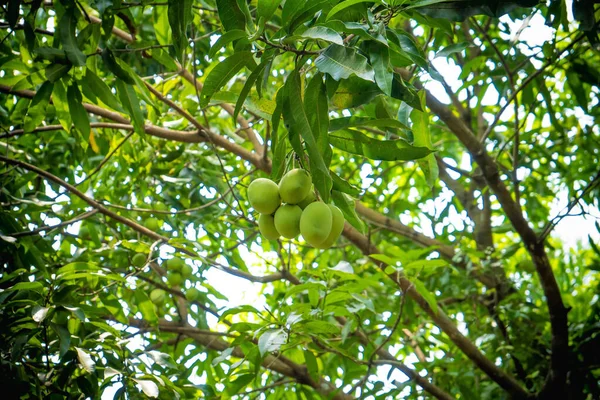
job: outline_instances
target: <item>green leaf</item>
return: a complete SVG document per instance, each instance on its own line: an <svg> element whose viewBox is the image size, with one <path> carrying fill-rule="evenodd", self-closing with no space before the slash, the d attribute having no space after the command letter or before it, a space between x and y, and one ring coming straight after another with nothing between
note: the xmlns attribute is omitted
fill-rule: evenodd
<svg viewBox="0 0 600 400"><path fill-rule="evenodd" d="M19 13L21 2L21 0L12 0L8 2L7 19L9 26L12 30L14 30L18 22L19 18Z"/></svg>
<svg viewBox="0 0 600 400"><path fill-rule="evenodd" d="M119 65L116 60L113 53L110 49L106 48L102 51L102 58L106 67L111 71L114 75L125 83L131 85L136 83L132 76Z"/></svg>
<svg viewBox="0 0 600 400"><path fill-rule="evenodd" d="M448 262L446 260L438 259L432 260L421 260L413 261L407 264L403 265L403 268L408 271L409 270L413 270L417 272L417 273L421 272L428 273L437 268L448 265Z"/></svg>
<svg viewBox="0 0 600 400"><path fill-rule="evenodd" d="M267 22L273 15L275 13L281 2L281 0L258 0L257 5L257 19L262 18Z"/></svg>
<svg viewBox="0 0 600 400"><path fill-rule="evenodd" d="M382 262L388 265L389 266L395 267L400 260L396 258L391 257L384 254L370 254L369 257Z"/></svg>
<svg viewBox="0 0 600 400"><path fill-rule="evenodd" d="M344 44L343 40L339 33L332 29L324 26L313 26L300 34L294 37L309 39L323 40L343 46Z"/></svg>
<svg viewBox="0 0 600 400"><path fill-rule="evenodd" d="M214 44L211 48L208 54L208 58L214 58L218 51L232 42L239 39L248 38L247 34L244 30L234 29L224 33Z"/></svg>
<svg viewBox="0 0 600 400"><path fill-rule="evenodd" d="M65 131L69 132L71 131L72 123L71 115L69 111L69 107L67 99L67 92L64 84L60 81L55 82L52 98L60 124L61 124Z"/></svg>
<svg viewBox="0 0 600 400"><path fill-rule="evenodd" d="M329 74L334 80L347 79L353 74L365 80L374 82L374 72L372 68L365 57L358 53L355 49L342 46L336 44L332 44L315 60L315 64L319 71Z"/></svg>
<svg viewBox="0 0 600 400"><path fill-rule="evenodd" d="M144 126L145 122L143 113L140 107L139 100L133 87L116 79L115 83L118 95L124 108L131 118L132 123L136 132L141 135L145 134Z"/></svg>
<svg viewBox="0 0 600 400"><path fill-rule="evenodd" d="M302 327L302 331L303 330L308 333L317 335L322 334L336 334L340 333L340 328L336 325L332 323L325 321L305 321L307 322L302 322L296 325L296 327Z"/></svg>
<svg viewBox="0 0 600 400"><path fill-rule="evenodd" d="M403 161L416 160L426 156L433 152L429 148L422 146L413 146L401 139L393 140L379 140L371 138L360 132L350 129L345 129L329 133L330 142L333 146L347 152L354 154L361 155L374 160L397 161Z"/></svg>
<svg viewBox="0 0 600 400"><path fill-rule="evenodd" d="M412 282L416 291L425 299L429 306L436 315L438 311L438 307L435 295L428 290L425 286L423 282L418 279L414 278Z"/></svg>
<svg viewBox="0 0 600 400"><path fill-rule="evenodd" d="M23 127L25 132L30 132L40 125L40 123L46 118L46 107L48 106L54 85L52 82L45 82L37 91L30 104L25 118Z"/></svg>
<svg viewBox="0 0 600 400"><path fill-rule="evenodd" d="M329 130L332 132L349 128L372 127L387 128L405 130L409 130L408 126L397 120L389 118L373 119L365 117L345 117L330 120L330 125Z"/></svg>
<svg viewBox="0 0 600 400"><path fill-rule="evenodd" d="M233 118L235 122L242 106L246 100L251 90L255 83L260 77L266 67L269 60L262 60L258 67L254 69L247 79L242 90L239 95L238 99L236 103Z"/></svg>
<svg viewBox="0 0 600 400"><path fill-rule="evenodd" d="M279 350L283 344L285 344L288 338L288 334L282 329L269 329L262 333L258 340L258 346L261 356L263 356L267 353L273 352Z"/></svg>
<svg viewBox="0 0 600 400"><path fill-rule="evenodd" d="M28 291L43 292L44 288L44 286L39 282L20 282L6 289L6 291Z"/></svg>
<svg viewBox="0 0 600 400"><path fill-rule="evenodd" d="M149 297L144 290L135 290L134 292L137 306L143 317L146 320L151 324L157 323L158 319L158 315L157 317L155 306L152 302Z"/></svg>
<svg viewBox="0 0 600 400"><path fill-rule="evenodd" d="M177 64L173 58L169 54L163 50L159 48L160 49L150 49L150 53L153 58L165 67L170 71L176 71L179 69Z"/></svg>
<svg viewBox="0 0 600 400"><path fill-rule="evenodd" d="M246 25L246 18L244 14L239 7L236 0L216 0L216 3L220 21L226 31L234 30L235 29L240 30L244 30Z"/></svg>
<svg viewBox="0 0 600 400"><path fill-rule="evenodd" d="M311 127L305 106L302 101L302 85L299 73L296 69L289 76L285 84L287 88L288 92L289 113L284 116L290 132L302 137L306 144L309 157L311 174L313 178L313 182L324 202L328 202L332 185L332 180L329 174L329 170L323 158L322 150L317 141L317 138Z"/></svg>
<svg viewBox="0 0 600 400"><path fill-rule="evenodd" d="M333 183L333 189L347 194L353 197L359 197L361 193L360 189L352 185L342 178L333 172L331 172Z"/></svg>
<svg viewBox="0 0 600 400"><path fill-rule="evenodd" d="M347 109L356 107L368 103L382 93L378 86L372 82L366 81L355 76L353 76L348 79L342 80L331 98L331 105L336 109Z"/></svg>
<svg viewBox="0 0 600 400"><path fill-rule="evenodd" d="M355 205L355 200L346 194L341 192L337 190L332 190L332 198L335 204L342 212L346 221L349 223L360 232L363 233L365 232L365 227L362 221L356 212Z"/></svg>
<svg viewBox="0 0 600 400"><path fill-rule="evenodd" d="M429 118L428 113L414 109L411 113L411 120L413 124L412 129L413 127L414 145L417 146L422 146L426 148L433 148L429 127ZM419 160L419 164L425 175L428 185L432 188L438 177L439 169L434 154L430 154L423 160ZM421 93L422 100L424 100L425 93Z"/></svg>
<svg viewBox="0 0 600 400"><path fill-rule="evenodd" d="M254 313L258 315L260 315L260 313L257 309L252 306L248 305L244 305L237 307L231 308L222 313L219 319L220 321L224 321L227 316L231 315L235 315L241 313Z"/></svg>
<svg viewBox="0 0 600 400"><path fill-rule="evenodd" d="M424 109L416 91L412 86L408 86L403 80L399 74L394 73L393 78L392 87L392 91L391 96L402 101L406 103L412 107L418 110L422 110Z"/></svg>
<svg viewBox="0 0 600 400"><path fill-rule="evenodd" d="M192 8L193 0L168 0L168 7L167 14L172 34L172 43L174 47L176 57L183 62L183 56L188 44L187 33L187 28L192 19Z"/></svg>
<svg viewBox="0 0 600 400"><path fill-rule="evenodd" d="M84 109L82 101L82 96L76 83L72 83L67 90L67 98L69 109L74 125L82 135L86 143L90 134L90 123L87 111Z"/></svg>
<svg viewBox="0 0 600 400"><path fill-rule="evenodd" d="M85 78L82 83L89 86L90 90L106 105L115 110L122 112L123 108L116 97L105 83L93 72L87 68Z"/></svg>
<svg viewBox="0 0 600 400"><path fill-rule="evenodd" d="M56 82L68 73L72 67L70 63L68 64L52 64L46 67L45 72L46 78L52 83Z"/></svg>
<svg viewBox="0 0 600 400"><path fill-rule="evenodd" d="M380 4L380 1L376 0L347 0L341 2L331 9L327 15L326 20L329 20L334 16L340 12L356 4L363 3L375 3Z"/></svg>
<svg viewBox="0 0 600 400"><path fill-rule="evenodd" d="M212 96L219 90L244 67L246 67L253 71L257 64L254 62L252 53L247 51L245 51L236 53L219 63L211 70L206 78L201 94L200 105L201 107L205 107L209 102Z"/></svg>
<svg viewBox="0 0 600 400"><path fill-rule="evenodd" d="M60 41L68 59L74 66L84 66L86 63L86 55L79 49L75 35L75 33L77 22L77 18L74 6L67 9L58 23L57 27L59 32Z"/></svg>
<svg viewBox="0 0 600 400"><path fill-rule="evenodd" d="M329 167L331 161L332 153L328 138L329 122L329 108L326 88L321 74L316 74L311 80L305 90L304 105L305 110L311 110L311 112L307 112L308 121L316 141L319 151L322 155L326 166Z"/></svg>
<svg viewBox="0 0 600 400"><path fill-rule="evenodd" d="M317 360L312 351L308 350L304 350L304 356L305 364L309 373L310 376L317 382L320 376L319 373L319 369Z"/></svg>
<svg viewBox="0 0 600 400"><path fill-rule="evenodd" d="M470 43L466 42L459 42L461 43L456 43L448 46L441 50L436 53L434 58L439 58L441 57L446 58L455 53L459 53L471 46Z"/></svg>
<svg viewBox="0 0 600 400"><path fill-rule="evenodd" d="M374 70L375 81L382 92L388 96L391 96L392 92L393 74L391 67L389 56L388 47L382 45L377 42L370 41L368 46L369 54L369 58Z"/></svg>

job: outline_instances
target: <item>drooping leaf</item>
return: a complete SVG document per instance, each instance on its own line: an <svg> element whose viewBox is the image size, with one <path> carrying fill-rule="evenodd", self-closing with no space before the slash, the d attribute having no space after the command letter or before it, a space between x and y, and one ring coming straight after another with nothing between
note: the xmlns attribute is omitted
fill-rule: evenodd
<svg viewBox="0 0 600 400"><path fill-rule="evenodd" d="M416 160L426 156L433 152L429 148L422 146L413 146L401 139L393 140L378 140L352 129L345 129L329 133L330 142L333 146L347 152L354 154L361 155L374 160L397 161L403 161Z"/></svg>
<svg viewBox="0 0 600 400"><path fill-rule="evenodd" d="M147 396L151 398L157 398L159 395L159 388L157 384L153 381L149 380L139 380L135 379L135 381L140 387L143 393Z"/></svg>
<svg viewBox="0 0 600 400"><path fill-rule="evenodd" d="M429 126L429 117L427 112L415 109L411 113L410 117L413 124L412 129L413 127L414 145L416 146L420 146L431 149L433 147L431 137ZM437 179L438 178L439 170L434 154L429 154L425 159L419 160L419 165L424 173L429 186L432 187ZM425 94L421 93L422 101Z"/></svg>
<svg viewBox="0 0 600 400"><path fill-rule="evenodd" d="M290 74L285 84L288 91L289 112L286 113L284 107L284 114L290 135L294 134L298 137L302 137L306 143L314 185L325 202L329 199L332 183L328 168L325 163L322 153L310 124L306 109L302 101L302 84L298 71L295 71ZM295 142L292 142L293 147Z"/></svg>
<svg viewBox="0 0 600 400"><path fill-rule="evenodd" d="M79 49L75 34L77 22L77 18L74 7L69 7L58 23L58 29L60 36L61 44L69 61L76 66L83 66L86 62L86 55Z"/></svg>
<svg viewBox="0 0 600 400"><path fill-rule="evenodd" d="M361 219L356 212L355 205L355 200L346 194L342 192L337 190L332 190L332 198L335 204L342 212L346 221L349 223L360 232L363 233L365 232L365 226Z"/></svg>
<svg viewBox="0 0 600 400"><path fill-rule="evenodd" d="M366 117L345 117L341 118L331 119L329 128L330 132L350 128L371 127L396 129L403 130L409 130L408 126L398 120L389 118L373 119Z"/></svg>
<svg viewBox="0 0 600 400"><path fill-rule="evenodd" d="M23 127L25 132L31 132L46 118L46 108L49 103L54 86L52 82L45 82L36 93L30 104L25 118Z"/></svg>
<svg viewBox="0 0 600 400"><path fill-rule="evenodd" d="M346 79L353 75L368 81L375 81L373 68L368 64L368 60L354 49L342 46L336 44L332 44L315 60L315 64L319 70L332 76L335 80Z"/></svg>
<svg viewBox="0 0 600 400"><path fill-rule="evenodd" d="M413 278L412 282L416 291L424 298L433 312L437 314L438 310L437 300L434 294L427 289L423 282L416 278Z"/></svg>
<svg viewBox="0 0 600 400"><path fill-rule="evenodd" d="M459 42L461 43L456 43L448 46L442 49L436 53L434 58L446 58L455 53L460 53L471 45L467 42Z"/></svg>
<svg viewBox="0 0 600 400"><path fill-rule="evenodd" d="M167 13L172 35L172 41L175 51L176 57L181 61L183 61L183 55L187 47L188 42L187 35L187 28L191 21L192 17L192 8L193 0L169 0Z"/></svg>
<svg viewBox="0 0 600 400"><path fill-rule="evenodd" d="M201 107L205 107L209 102L212 96L220 89L244 67L246 67L253 71L257 64L254 62L252 53L244 51L236 53L221 62L211 70L206 78L201 94L200 105Z"/></svg>
<svg viewBox="0 0 600 400"><path fill-rule="evenodd" d="M212 45L208 55L209 58L214 58L218 51L225 47L230 43L236 40L248 37L247 33L243 30L237 29L233 29L226 32Z"/></svg>
<svg viewBox="0 0 600 400"><path fill-rule="evenodd" d="M361 193L360 189L352 185L342 178L335 173L331 172L333 183L333 189L347 194L353 197L359 197Z"/></svg>
<svg viewBox="0 0 600 400"><path fill-rule="evenodd" d="M90 123L87 111L84 109L82 102L82 96L77 85L72 83L67 90L67 98L69 109L74 125L82 135L83 138L87 141L90 134Z"/></svg>
<svg viewBox="0 0 600 400"><path fill-rule="evenodd" d="M102 58L106 67L111 71L114 75L125 83L130 85L135 84L135 81L131 75L120 66L117 62L113 53L109 48L105 48L102 52Z"/></svg>
<svg viewBox="0 0 600 400"><path fill-rule="evenodd" d="M82 82L82 84L88 85L91 91L105 104L113 109L119 111L124 110L116 97L105 83L93 72L87 68L85 78Z"/></svg>
<svg viewBox="0 0 600 400"><path fill-rule="evenodd" d="M69 64L52 64L45 68L45 72L46 78L52 83L56 82L68 73L72 67L72 64L68 63Z"/></svg>
<svg viewBox="0 0 600 400"><path fill-rule="evenodd" d="M135 130L139 134L145 134L144 125L144 116L140 106L138 97L133 87L119 80L116 80L117 93L125 110L126 110L130 117Z"/></svg>
<svg viewBox="0 0 600 400"><path fill-rule="evenodd" d="M78 347L75 347L75 348L77 352L77 357L80 364L88 373L93 373L95 370L95 363L89 354L84 350Z"/></svg>

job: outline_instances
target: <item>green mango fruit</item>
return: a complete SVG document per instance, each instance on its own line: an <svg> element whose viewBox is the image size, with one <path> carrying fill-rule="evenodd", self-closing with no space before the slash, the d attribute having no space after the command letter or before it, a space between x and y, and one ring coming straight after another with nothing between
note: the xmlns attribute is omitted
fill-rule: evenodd
<svg viewBox="0 0 600 400"><path fill-rule="evenodd" d="M198 289L195 288L191 288L187 290L185 294L187 300L191 302L195 301L200 297L201 293Z"/></svg>
<svg viewBox="0 0 600 400"><path fill-rule="evenodd" d="M144 225L146 228L152 231L156 231L160 230L161 225L160 221L156 218L154 217L150 217L145 220Z"/></svg>
<svg viewBox="0 0 600 400"><path fill-rule="evenodd" d="M153 290L152 290L149 297L152 302L156 305L162 305L164 302L166 297L166 293L164 290L160 289L155 289Z"/></svg>
<svg viewBox="0 0 600 400"><path fill-rule="evenodd" d="M300 232L300 220L303 211L298 205L284 205L279 207L275 214L274 219L275 229L284 237L290 239L297 237Z"/></svg>
<svg viewBox="0 0 600 400"><path fill-rule="evenodd" d="M280 233L277 230L274 223L274 216L266 214L261 214L258 221L260 233L267 239L270 240L276 240L280 237Z"/></svg>
<svg viewBox="0 0 600 400"><path fill-rule="evenodd" d="M308 205L316 201L316 197L313 190L311 188L311 190L307 196L299 203L298 204L299 207L304 210Z"/></svg>
<svg viewBox="0 0 600 400"><path fill-rule="evenodd" d="M171 271L175 271L180 272L185 264L184 260L178 257L174 257L172 258L167 260L166 263L166 268Z"/></svg>
<svg viewBox="0 0 600 400"><path fill-rule="evenodd" d="M314 247L321 249L326 249L331 247L337 240L340 236L344 228L345 220L343 214L339 208L333 205L328 205L332 213L332 226L331 231L325 241L319 245Z"/></svg>
<svg viewBox="0 0 600 400"><path fill-rule="evenodd" d="M315 247L324 242L328 237L332 229L332 225L333 219L332 212L328 205L322 202L315 202L310 204L303 210L300 221L300 231L305 241L312 246Z"/></svg>
<svg viewBox="0 0 600 400"><path fill-rule="evenodd" d="M167 279L168 283L172 286L180 286L184 279L181 273L172 271L174 272L168 272Z"/></svg>
<svg viewBox="0 0 600 400"><path fill-rule="evenodd" d="M299 203L307 197L311 189L312 183L312 179L310 175L306 170L300 169L292 169L283 176L279 184L279 192L282 199L285 203L291 204L295 204Z"/></svg>
<svg viewBox="0 0 600 400"><path fill-rule="evenodd" d="M142 267L146 264L147 256L144 254L140 253L136 253L132 258L131 260L131 264L136 267Z"/></svg>
<svg viewBox="0 0 600 400"><path fill-rule="evenodd" d="M186 264L184 264L181 268L180 272L183 278L186 279L192 276L193 274L193 269L190 265Z"/></svg>
<svg viewBox="0 0 600 400"><path fill-rule="evenodd" d="M247 193L249 202L256 211L262 214L273 214L281 204L281 200L278 187L276 183L266 178L260 178L255 180L249 185Z"/></svg>

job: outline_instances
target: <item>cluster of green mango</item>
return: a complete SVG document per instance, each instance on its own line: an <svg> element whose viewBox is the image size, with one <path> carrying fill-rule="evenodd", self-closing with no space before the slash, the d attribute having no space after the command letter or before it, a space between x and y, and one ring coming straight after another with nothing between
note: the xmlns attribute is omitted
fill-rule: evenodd
<svg viewBox="0 0 600 400"><path fill-rule="evenodd" d="M284 175L278 185L270 179L258 178L251 183L248 188L248 199L253 208L260 213L258 223L261 234L269 240L275 240L282 236L289 239L296 238L300 233L306 242L315 248L326 249L332 246L342 233L345 221L342 212L335 206L316 200L312 185L312 179L309 173L302 169L293 169Z"/></svg>
<svg viewBox="0 0 600 400"><path fill-rule="evenodd" d="M175 257L167 260L164 264L167 270L167 281L171 287L176 287L181 285L184 281L192 276L193 270L191 266L185 263L183 259ZM166 292L161 289L154 289L149 296L151 301L158 306L162 305L166 298ZM198 289L192 287L192 288L186 290L185 296L188 301L193 301L197 300L201 293Z"/></svg>

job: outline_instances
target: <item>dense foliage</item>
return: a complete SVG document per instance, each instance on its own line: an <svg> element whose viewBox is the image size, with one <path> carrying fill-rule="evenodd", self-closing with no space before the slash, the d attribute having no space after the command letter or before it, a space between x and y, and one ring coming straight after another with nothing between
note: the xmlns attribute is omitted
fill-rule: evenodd
<svg viewBox="0 0 600 400"><path fill-rule="evenodd" d="M599 6L589 1L564 1L326 0L170 0L161 2L108 0L0 1L0 357L0 381L13 398L276 398L304 399L403 398L478 399L523 398L600 399L600 251L590 235L589 244L567 247L555 224L597 218L600 195L600 87ZM346 222L342 237L328 250L313 249L302 238L269 240L261 236L245 190L253 179L267 177L277 181L291 168L309 169L318 198L341 208ZM256 305L232 300L243 286L255 294Z"/></svg>

